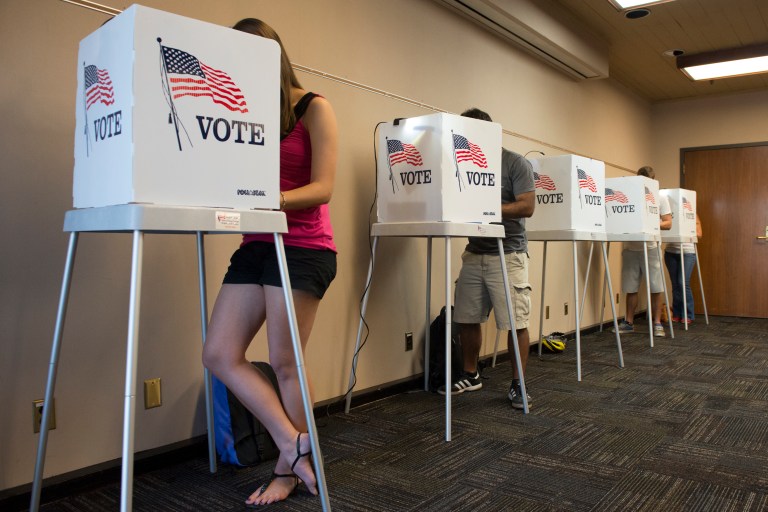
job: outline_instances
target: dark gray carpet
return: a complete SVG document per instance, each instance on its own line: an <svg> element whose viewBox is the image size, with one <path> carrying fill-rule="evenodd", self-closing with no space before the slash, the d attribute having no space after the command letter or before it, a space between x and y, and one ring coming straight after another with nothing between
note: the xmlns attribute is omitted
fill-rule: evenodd
<svg viewBox="0 0 768 512"><path fill-rule="evenodd" d="M350 415L336 414L317 420L333 511L756 511L768 510L768 320L714 317L708 327L700 317L687 332L676 325L676 339L658 339L651 350L646 333L622 336L626 368L618 368L614 336L608 332L586 335L582 341L583 381L576 381L575 342L570 341L565 353L530 357L527 381L534 401L529 416L510 408L505 395L512 375L508 360L486 370L483 390L453 397L453 441L444 443L444 397L415 390L355 408ZM245 497L270 476L271 466L240 469L224 467L211 476L205 457L137 476L135 483L134 509L138 511L240 511ZM118 510L119 483L43 505L44 512ZM273 505L268 510L320 511L320 499L299 492L284 503Z"/></svg>

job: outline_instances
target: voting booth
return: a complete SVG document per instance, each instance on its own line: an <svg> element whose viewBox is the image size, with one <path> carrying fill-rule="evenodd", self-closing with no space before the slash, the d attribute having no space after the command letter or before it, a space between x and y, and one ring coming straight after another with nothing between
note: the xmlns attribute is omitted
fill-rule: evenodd
<svg viewBox="0 0 768 512"><path fill-rule="evenodd" d="M81 208L134 203L252 209L279 209L279 99L280 47L274 41L224 27L136 5L133 5L81 41L78 54L74 183L74 207Z"/></svg>
<svg viewBox="0 0 768 512"><path fill-rule="evenodd" d="M603 162L575 155L563 155L530 160L534 173L536 204L534 215L526 221L526 231L570 231L605 232L605 212L603 206L603 192L605 177L605 166Z"/></svg>
<svg viewBox="0 0 768 512"><path fill-rule="evenodd" d="M500 124L449 114L441 113L394 121L380 126L377 139L377 222L467 222L488 223L501 221L501 128Z"/></svg>
<svg viewBox="0 0 768 512"><path fill-rule="evenodd" d="M659 189L657 181L643 176L628 176L624 177L609 178L605 179L605 200L606 232L610 234L645 234L658 236L660 232L659 199Z"/></svg>
<svg viewBox="0 0 768 512"><path fill-rule="evenodd" d="M668 199L672 213L672 228L664 233L665 237L696 237L696 191L678 188L676 189L661 189L659 193Z"/></svg>

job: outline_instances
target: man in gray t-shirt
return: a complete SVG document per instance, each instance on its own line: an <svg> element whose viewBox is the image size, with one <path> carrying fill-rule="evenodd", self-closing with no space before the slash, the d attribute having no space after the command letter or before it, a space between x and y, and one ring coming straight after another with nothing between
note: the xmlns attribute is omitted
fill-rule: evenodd
<svg viewBox="0 0 768 512"><path fill-rule="evenodd" d="M463 358L464 370L451 387L452 394L479 390L482 386L477 368L477 363L482 342L481 324L487 321L490 311L494 308L497 330L510 330L511 326L506 305L506 297L498 251L498 243L496 238L470 238L462 258L462 267L456 285L455 308L453 318L459 326ZM535 205L535 187L531 165L524 157L502 148L501 191L502 223L505 227L505 236L503 244L515 319L515 326L523 371L525 371L529 350L529 323L531 286L528 279L527 239L525 232L525 218L532 216ZM519 375L512 358L513 378L508 395L513 407L523 409ZM477 109L471 109L461 115L491 122L490 115ZM510 355L514 352L512 331L508 335L508 348ZM444 386L437 391L445 394ZM528 396L529 407L532 402Z"/></svg>

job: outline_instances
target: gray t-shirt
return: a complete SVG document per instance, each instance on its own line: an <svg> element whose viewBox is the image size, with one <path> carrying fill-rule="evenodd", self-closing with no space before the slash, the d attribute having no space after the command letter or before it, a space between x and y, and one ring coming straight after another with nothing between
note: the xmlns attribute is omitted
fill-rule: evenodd
<svg viewBox="0 0 768 512"><path fill-rule="evenodd" d="M514 202L517 195L535 190L535 186L531 163L521 155L502 148L501 191L501 200L502 204ZM525 231L525 218L514 219L510 218L503 218L501 223L505 228L505 237L503 241L504 253L527 252L527 239ZM498 253L498 247L496 238L482 237L469 237L469 242L465 249L469 252L480 254Z"/></svg>

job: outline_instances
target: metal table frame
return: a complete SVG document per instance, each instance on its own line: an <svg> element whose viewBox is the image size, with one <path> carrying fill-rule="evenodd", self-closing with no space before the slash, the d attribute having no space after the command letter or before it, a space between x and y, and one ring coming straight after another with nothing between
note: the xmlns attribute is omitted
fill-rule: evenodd
<svg viewBox="0 0 768 512"><path fill-rule="evenodd" d="M366 281L367 285L362 301L361 314L351 368L349 382L349 391L346 401L345 412L349 412L354 384L363 327L363 322L369 297L378 241L380 237L427 237L426 326L424 387L428 391L429 369L430 322L432 237L440 237L445 239L445 295L446 313L445 362L446 366L445 379L446 390L450 390L452 384L451 379L451 277L450 238L455 237L493 237L497 238L506 295L508 313L511 323L514 342L514 349L518 374L520 378L525 414L529 412L523 372L514 324L508 278L502 242L505 234L503 225L489 224L442 222L405 222L401 223L376 223L372 225L371 234L373 238L372 252ZM446 424L446 441L451 441L451 393L446 391L445 398Z"/></svg>
<svg viewBox="0 0 768 512"><path fill-rule="evenodd" d="M285 256L282 234L288 231L284 212L260 210L238 210L130 204L68 211L65 216L64 231L70 233L68 248L54 332L44 403L49 404L53 399L59 355L79 232L110 233L133 233L133 238L124 402L120 510L124 512L132 510L135 410L139 320L143 245L144 233L177 234L196 234L197 242L202 340L204 344L207 332L208 312L206 297L205 268L203 234L259 232L274 234L289 323L310 439L318 488L324 510L330 510L330 506L322 459L309 391ZM51 407L44 407L29 510L36 512L39 508ZM216 460L210 374L206 368L204 372L210 472L216 472Z"/></svg>
<svg viewBox="0 0 768 512"><path fill-rule="evenodd" d="M674 329L670 312L667 288L662 266L663 260L661 250L661 239L659 235L644 233L616 234L608 233L608 242L620 241L623 242L643 242L643 246L647 302L647 315L649 330L649 337L650 347L654 348L654 340L652 310L649 269L648 262L648 250L647 246L648 242L657 242L657 249L662 277L663 289L665 300L670 335L674 340ZM613 306L613 294L611 291L611 303ZM602 321L599 329L602 329Z"/></svg>
<svg viewBox="0 0 768 512"><path fill-rule="evenodd" d="M675 243L679 244L680 252L681 277L684 314L684 319L687 319L687 313L688 309L686 291L686 283L683 246L684 243L692 243L694 247L695 261L694 263L697 269L701 295L705 318L706 325L709 325L708 315L702 277L699 262L699 258L697 246L699 239L695 236L666 236L662 233L662 242L669 243ZM688 329L688 323L684 321L684 327L687 332Z"/></svg>
<svg viewBox="0 0 768 512"><path fill-rule="evenodd" d="M581 316L580 312L583 308L583 302L586 295L587 280L589 272L588 266L585 279L584 297L580 308L578 298L578 276L577 241L600 242L605 269L604 275L608 282L609 290L613 296L613 289L609 269L606 247L607 235L603 232L596 232L572 230L553 230L551 231L528 231L527 236L529 241L544 241L542 269L540 317L538 342L538 353L540 358L542 353L542 343L544 316L545 282L547 246L548 242L561 241L571 241L573 258L573 281L576 328L575 329L577 360L577 380L582 381L581 356ZM624 363L620 335L618 331L618 322L614 303L611 301L616 337L619 367L624 368ZM590 248L590 265L593 244ZM600 324L602 325L602 312Z"/></svg>

